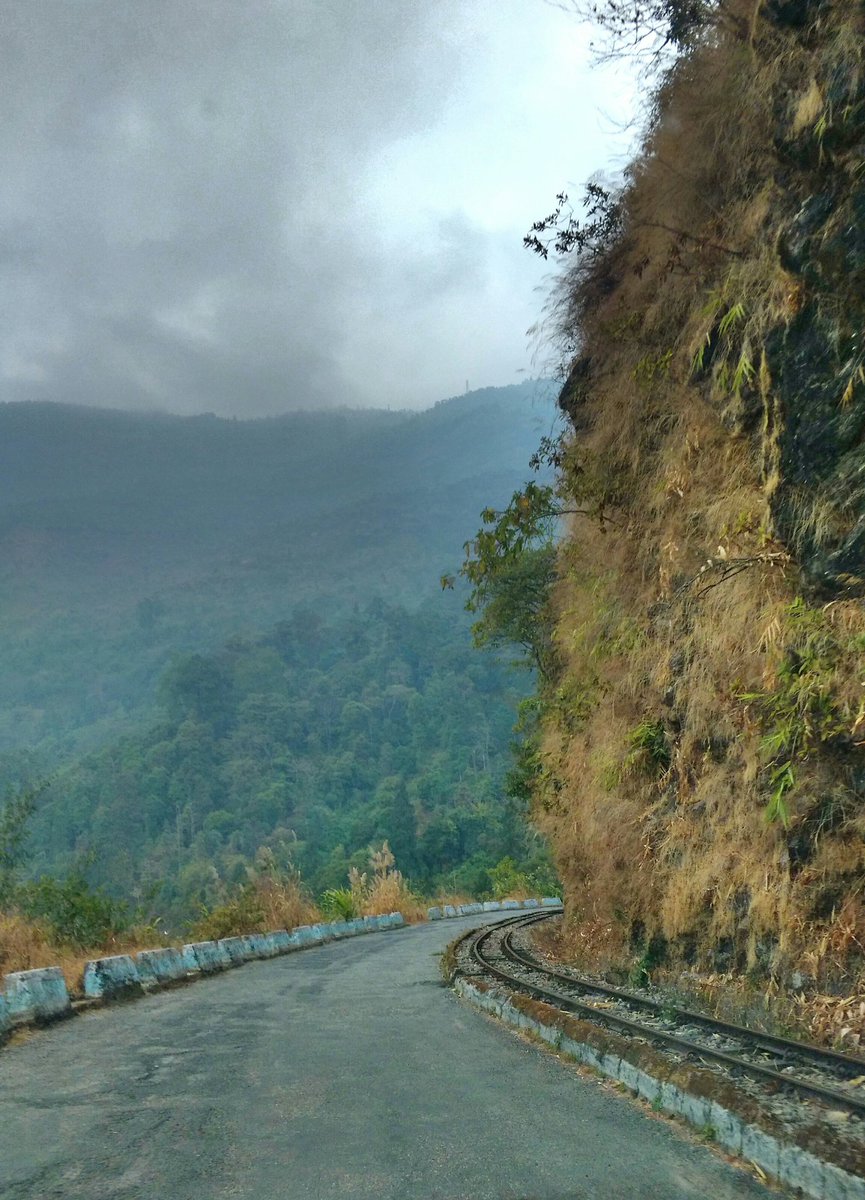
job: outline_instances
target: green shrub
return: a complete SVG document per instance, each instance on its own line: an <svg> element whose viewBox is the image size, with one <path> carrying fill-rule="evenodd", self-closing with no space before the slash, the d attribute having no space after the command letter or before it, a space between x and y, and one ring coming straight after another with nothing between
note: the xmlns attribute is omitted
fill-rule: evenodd
<svg viewBox="0 0 865 1200"><path fill-rule="evenodd" d="M332 920L349 920L358 916L351 888L330 888L323 892L319 899L318 906L324 916Z"/></svg>
<svg viewBox="0 0 865 1200"><path fill-rule="evenodd" d="M671 761L671 754L665 728L662 722L643 720L629 735L628 740L631 750L627 760L629 766L641 768L651 773L659 774L669 768Z"/></svg>
<svg viewBox="0 0 865 1200"><path fill-rule="evenodd" d="M81 950L102 947L129 929L130 919L127 905L114 899L99 888L91 887L80 870L75 870L62 881L48 875L21 887L17 896L17 905L27 917L42 922L49 930L55 940Z"/></svg>

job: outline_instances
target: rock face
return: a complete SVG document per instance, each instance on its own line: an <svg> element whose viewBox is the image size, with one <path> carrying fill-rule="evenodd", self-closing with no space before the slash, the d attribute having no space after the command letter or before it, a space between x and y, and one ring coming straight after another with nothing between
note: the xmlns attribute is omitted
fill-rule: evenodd
<svg viewBox="0 0 865 1200"><path fill-rule="evenodd" d="M586 250L563 277L556 307L569 368L559 402L571 425L558 454L562 508L575 513L562 541L548 610L555 661L540 691L540 725L532 758L535 818L550 838L565 891L566 937L590 961L646 975L663 963L811 981L815 988L851 990L864 969L865 905L858 884L865 864L865 175L865 12L859 4L772 0L756 8L745 36L733 0L711 8L725 19L700 35L659 86L645 142L620 194L595 191L591 220L578 224Z"/></svg>
<svg viewBox="0 0 865 1200"><path fill-rule="evenodd" d="M865 428L865 182L849 178L849 154L861 156L865 129L865 83L849 77L835 78L829 90L847 113L818 171L821 192L807 196L780 236L781 259L807 298L795 320L772 331L766 342L767 365L775 388L778 423L777 485L770 500L779 535L795 552L805 574L828 599L865 593L865 460L862 447Z"/></svg>

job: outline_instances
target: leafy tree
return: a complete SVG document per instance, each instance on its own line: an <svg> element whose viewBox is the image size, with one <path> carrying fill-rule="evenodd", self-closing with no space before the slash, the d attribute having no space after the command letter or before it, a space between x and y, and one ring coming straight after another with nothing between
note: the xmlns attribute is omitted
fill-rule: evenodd
<svg viewBox="0 0 865 1200"><path fill-rule="evenodd" d="M129 913L126 903L114 899L102 889L91 886L86 878L83 867L79 865L62 880L47 876L20 887L16 903L27 916L40 920L48 926L54 939L81 950L105 945L129 927Z"/></svg>
<svg viewBox="0 0 865 1200"><path fill-rule="evenodd" d="M35 809L39 795L47 788L48 784L43 782L34 786L8 790L0 806L0 909L10 904L15 893L19 873L27 858L26 840L28 823Z"/></svg>
<svg viewBox="0 0 865 1200"><path fill-rule="evenodd" d="M531 481L514 495L505 510L485 509L481 515L483 526L471 540L465 543L465 558L459 573L472 585L465 607L469 612L481 614L472 627L476 645L498 647L510 643L520 648L530 664L545 678L552 669L551 615L549 609L549 594L555 575L554 535L557 521L564 511L556 502L554 488ZM455 582L453 576L442 576L442 587L452 588Z"/></svg>

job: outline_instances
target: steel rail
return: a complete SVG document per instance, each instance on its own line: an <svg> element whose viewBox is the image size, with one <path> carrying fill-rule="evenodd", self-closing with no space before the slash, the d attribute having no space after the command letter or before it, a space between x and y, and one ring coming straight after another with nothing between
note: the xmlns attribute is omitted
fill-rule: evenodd
<svg viewBox="0 0 865 1200"><path fill-rule="evenodd" d="M662 1018L672 1014L680 1023L695 1025L741 1040L745 1040L767 1053L783 1058L794 1057L824 1068L828 1062L854 1079L865 1074L865 1060L855 1058L829 1048L822 1048L749 1028L608 985L554 971L513 946L510 931L503 940L503 953L513 962L533 971L539 971L549 978L572 987L583 993L594 993L653 1013Z"/></svg>
<svg viewBox="0 0 865 1200"><path fill-rule="evenodd" d="M505 925L528 925L557 914L543 913L499 923L491 927L470 931L458 943L469 941L469 953L482 969L516 990L597 1023L602 1023L616 1030L670 1047L691 1058L695 1057L717 1063L732 1071L746 1074L764 1083L769 1082L777 1089L792 1090L828 1105L865 1117L865 1100L799 1077L781 1073L775 1069L652 1027L581 1001L551 989L540 987L503 970L487 959L483 944ZM739 1040L759 1045L760 1034L700 1015L700 1024L726 1036L737 1036ZM549 970L521 957L511 948L519 966L564 982L577 991L584 982ZM817 1062L823 1051L803 1043L787 1042L788 1050L803 1048L810 1062ZM665 1015L682 1016L682 1023L688 1023L692 1014L687 1010L677 1010L674 1006L658 1004L657 1011L663 1010ZM836 1069L836 1052L828 1051L825 1057L829 1070ZM604 994L604 985L585 984L594 991ZM842 1055L846 1063L857 1062ZM510 929L503 940L510 941ZM619 999L631 994L619 992ZM611 995L619 989L610 989Z"/></svg>

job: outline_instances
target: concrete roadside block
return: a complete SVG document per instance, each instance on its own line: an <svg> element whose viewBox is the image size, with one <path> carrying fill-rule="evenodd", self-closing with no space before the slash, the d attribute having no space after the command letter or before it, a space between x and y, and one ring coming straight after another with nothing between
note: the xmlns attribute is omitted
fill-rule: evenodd
<svg viewBox="0 0 865 1200"><path fill-rule="evenodd" d="M390 928L401 928L406 925L405 918L401 912L392 912L388 918Z"/></svg>
<svg viewBox="0 0 865 1200"><path fill-rule="evenodd" d="M349 926L349 936L355 936L363 931L363 919L358 917L352 919L347 923Z"/></svg>
<svg viewBox="0 0 865 1200"><path fill-rule="evenodd" d="M187 969L180 951L173 947L139 951L135 960L142 986L146 988L154 988L185 980L187 976Z"/></svg>
<svg viewBox="0 0 865 1200"><path fill-rule="evenodd" d="M0 993L0 1042L1 1044L11 1027L11 1021L8 1010L8 1005L5 997Z"/></svg>
<svg viewBox="0 0 865 1200"><path fill-rule="evenodd" d="M560 907L562 902L558 897L543 897L540 902L542 907Z"/></svg>
<svg viewBox="0 0 865 1200"><path fill-rule="evenodd" d="M443 914L441 906L432 906L427 911L427 919L430 921L442 919Z"/></svg>
<svg viewBox="0 0 865 1200"><path fill-rule="evenodd" d="M230 967L232 962L229 952L216 941L204 941L196 943L186 944L182 947L182 955L188 970L193 971L199 971L204 974L211 974Z"/></svg>
<svg viewBox="0 0 865 1200"><path fill-rule="evenodd" d="M313 933L316 944L321 944L326 942L332 940L332 935L327 924L323 923L316 923L310 927Z"/></svg>
<svg viewBox="0 0 865 1200"><path fill-rule="evenodd" d="M319 944L320 940L317 936L312 926L307 925L299 927L293 931L297 938L299 947L304 947Z"/></svg>
<svg viewBox="0 0 865 1200"><path fill-rule="evenodd" d="M271 931L267 936L272 942L276 955L283 954L291 948L290 943L290 934L284 929Z"/></svg>
<svg viewBox="0 0 865 1200"><path fill-rule="evenodd" d="M70 999L62 971L57 967L50 967L6 974L4 983L6 1015L10 1026L34 1023L45 1023L68 1015L72 1012Z"/></svg>
<svg viewBox="0 0 865 1200"><path fill-rule="evenodd" d="M256 935L261 939L262 957L267 958L271 958L276 957L279 951L273 930Z"/></svg>
<svg viewBox="0 0 865 1200"><path fill-rule="evenodd" d="M247 960L260 959L266 958L271 956L270 951L265 936L259 933L241 935L241 939L246 954Z"/></svg>
<svg viewBox="0 0 865 1200"><path fill-rule="evenodd" d="M538 899L534 898L526 899L522 902L522 907L526 909L530 909L538 908L540 905Z"/></svg>
<svg viewBox="0 0 865 1200"><path fill-rule="evenodd" d="M109 1000L128 998L141 995L143 989L141 979L135 962L130 955L114 955L86 962L83 980L84 995L88 998Z"/></svg>
<svg viewBox="0 0 865 1200"><path fill-rule="evenodd" d="M522 906L520 901L513 899L506 899L501 902L501 910L511 910L520 909Z"/></svg>
<svg viewBox="0 0 865 1200"><path fill-rule="evenodd" d="M232 966L242 966L247 960L248 957L242 936L234 936L218 940L217 945L228 953Z"/></svg>
<svg viewBox="0 0 865 1200"><path fill-rule="evenodd" d="M443 918L452 918L458 916L457 909L452 905L445 905L443 908Z"/></svg>
<svg viewBox="0 0 865 1200"><path fill-rule="evenodd" d="M471 915L472 909L471 905L459 905L457 908L457 915L462 916Z"/></svg>
<svg viewBox="0 0 865 1200"><path fill-rule="evenodd" d="M500 901L487 901L483 903L482 908L483 912L497 912L501 910L502 905Z"/></svg>
<svg viewBox="0 0 865 1200"><path fill-rule="evenodd" d="M243 946L247 961L256 960L264 957L263 949L260 936L256 934L247 934L239 936Z"/></svg>

